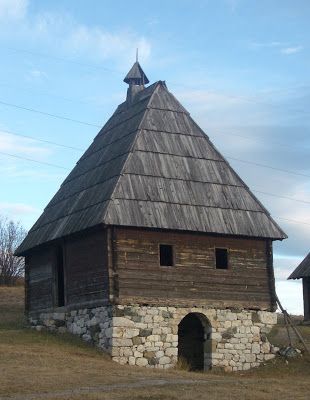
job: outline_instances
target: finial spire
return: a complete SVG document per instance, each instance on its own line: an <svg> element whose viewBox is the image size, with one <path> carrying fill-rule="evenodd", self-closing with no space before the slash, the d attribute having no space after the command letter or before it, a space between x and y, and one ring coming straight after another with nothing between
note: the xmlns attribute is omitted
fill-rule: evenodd
<svg viewBox="0 0 310 400"><path fill-rule="evenodd" d="M136 62L138 62L138 47L136 50Z"/></svg>
<svg viewBox="0 0 310 400"><path fill-rule="evenodd" d="M138 61L136 61L126 76L124 80L124 82L128 83L130 85L140 85L144 86L145 84L149 83L149 81L147 77L141 67ZM136 56L138 57L138 52Z"/></svg>
<svg viewBox="0 0 310 400"><path fill-rule="evenodd" d="M150 82L141 67L138 61L138 49L136 49L136 61L126 76L124 80L128 85L129 83L129 87L127 91L127 104L129 105L134 101L135 95L139 92L144 89L144 85Z"/></svg>

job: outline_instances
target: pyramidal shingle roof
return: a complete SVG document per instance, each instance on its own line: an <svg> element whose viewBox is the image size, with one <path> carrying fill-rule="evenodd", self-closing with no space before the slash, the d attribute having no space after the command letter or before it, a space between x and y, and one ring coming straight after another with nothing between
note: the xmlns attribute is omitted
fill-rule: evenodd
<svg viewBox="0 0 310 400"><path fill-rule="evenodd" d="M288 279L298 279L308 277L310 277L310 252L297 267L289 277Z"/></svg>
<svg viewBox="0 0 310 400"><path fill-rule="evenodd" d="M124 79L124 82L129 83L127 84L133 83L141 85L148 84L149 82L148 78L147 77L141 67L138 61L136 61Z"/></svg>
<svg viewBox="0 0 310 400"><path fill-rule="evenodd" d="M168 90L164 82L158 81L138 93L132 103L125 102L120 105L102 129L68 176L16 252L21 254L36 246L101 224L201 232L224 235L238 235L248 237L282 239L287 237L269 214L210 141L208 137L193 120L184 108Z"/></svg>

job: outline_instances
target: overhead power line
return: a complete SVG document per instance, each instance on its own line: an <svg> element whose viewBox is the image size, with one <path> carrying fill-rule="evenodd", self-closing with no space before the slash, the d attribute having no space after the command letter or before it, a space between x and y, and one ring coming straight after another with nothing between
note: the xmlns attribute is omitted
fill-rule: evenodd
<svg viewBox="0 0 310 400"><path fill-rule="evenodd" d="M305 222L301 221L298 221L293 219L289 219L282 217L276 216L278 217L273 217L275 218L283 220L289 222L293 223L298 224L309 226L310 226L310 223Z"/></svg>
<svg viewBox="0 0 310 400"><path fill-rule="evenodd" d="M227 156L225 158L255 166L274 170L286 173L310 178L310 175L305 174L297 172L297 171L288 170L264 164L254 162L237 158ZM6 130L0 130L0 134L2 132L1 131L6 133L9 134L26 138L34 140L40 142L57 146L64 148L72 149L78 151L84 151L84 149L72 146L70 146L57 142L44 140L33 136L20 134ZM266 194L267 193L261 192L262 194Z"/></svg>
<svg viewBox="0 0 310 400"><path fill-rule="evenodd" d="M228 136L238 137L244 139L254 141L260 141L266 143L266 139L261 137L253 137L245 135L241 135L236 133L227 133L218 131L211 128L210 130L206 129L208 130L206 131L210 131L211 135L216 134ZM292 149L292 143L288 144L289 143L286 143L271 141L268 137L268 142L269 146L271 144L277 146L290 147L288 148Z"/></svg>
<svg viewBox="0 0 310 400"><path fill-rule="evenodd" d="M37 160L19 155L4 152L0 152L0 154L11 157L24 160L35 163L58 168L70 171L70 169L71 168L52 163L49 163ZM251 189L252 192L254 192L274 197L286 199L291 201L296 202L307 204L310 204L310 202L286 196L279 195L272 193Z"/></svg>
<svg viewBox="0 0 310 400"><path fill-rule="evenodd" d="M36 113L47 116L52 117L58 119L64 120L81 124L94 127L100 128L102 126L91 123L74 119L72 118L62 116L55 114L45 112L31 108L26 108L28 107L21 106L14 104L5 102L0 100L0 104L10 107L20 109L31 112Z"/></svg>
<svg viewBox="0 0 310 400"><path fill-rule="evenodd" d="M310 178L310 175L302 173L296 172L297 171L288 170L264 164L254 162L247 160L243 160L238 158L230 157L225 157L225 158L236 161L244 163L251 165L255 165L256 166L270 169L287 173L287 174L291 174L305 177Z"/></svg>
<svg viewBox="0 0 310 400"><path fill-rule="evenodd" d="M72 146L71 146L56 142L42 139L32 136L18 133L6 130L0 129L0 135L1 133L2 132L11 135L24 138L29 139L51 145L74 150L79 151L79 152L84 151L84 149Z"/></svg>
<svg viewBox="0 0 310 400"><path fill-rule="evenodd" d="M7 156L9 156L15 158L24 160L35 163L40 164L57 168L63 169L68 171L69 169L70 168L59 165L51 163L40 161L22 156L14 154L3 152L1 150L0 154Z"/></svg>
<svg viewBox="0 0 310 400"><path fill-rule="evenodd" d="M306 204L310 204L310 201L307 201L290 197L267 192L256 190L251 190L256 193L257 193L274 197L286 199L292 201Z"/></svg>
<svg viewBox="0 0 310 400"><path fill-rule="evenodd" d="M84 67L101 70L103 70L108 72L117 73L121 74L123 72L97 65L92 64L84 63L74 60L56 56L53 56L49 54L45 54L28 50L7 47L7 49L14 52L18 52L37 56L38 57L50 59L55 59L55 60L67 63L74 64Z"/></svg>
<svg viewBox="0 0 310 400"><path fill-rule="evenodd" d="M29 88L18 86L13 85L6 83L1 83L0 81L0 86L5 87L7 87L20 91L20 90L28 92L34 93L37 95L42 95L50 98L54 98L68 102L78 103L80 104L87 105L91 105L91 107L101 107L93 101L89 100L88 101L75 98L70 98L62 96L57 95L52 93L40 90Z"/></svg>

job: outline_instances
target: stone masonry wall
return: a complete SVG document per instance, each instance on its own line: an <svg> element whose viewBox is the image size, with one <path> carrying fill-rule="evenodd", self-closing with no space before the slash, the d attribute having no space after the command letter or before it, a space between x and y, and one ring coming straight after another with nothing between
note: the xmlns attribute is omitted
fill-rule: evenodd
<svg viewBox="0 0 310 400"><path fill-rule="evenodd" d="M178 325L185 316L190 313L197 313L204 321L211 335L205 343L205 369L211 366L223 368L227 371L247 370L273 358L275 351L269 343L266 335L277 321L276 314L264 311L194 308L142 306L137 305L125 306L118 305L71 311L64 313L43 313L36 317L30 317L30 323L39 330L46 328L52 331L64 332L68 331L81 337L86 341L95 344L110 354L113 360L121 364L126 364L157 368L168 368L173 366L177 363L178 355Z"/></svg>

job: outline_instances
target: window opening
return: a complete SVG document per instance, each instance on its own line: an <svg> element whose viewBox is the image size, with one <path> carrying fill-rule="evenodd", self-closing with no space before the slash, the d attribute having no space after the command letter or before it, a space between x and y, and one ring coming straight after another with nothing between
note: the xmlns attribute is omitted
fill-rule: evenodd
<svg viewBox="0 0 310 400"><path fill-rule="evenodd" d="M57 293L56 291L57 296L56 300L56 304L59 308L65 305L65 297L64 276L64 271L63 252L63 248L58 246L57 253L56 276L56 285Z"/></svg>
<svg viewBox="0 0 310 400"><path fill-rule="evenodd" d="M160 266L173 266L173 246L171 245L167 245L161 244L160 247Z"/></svg>
<svg viewBox="0 0 310 400"><path fill-rule="evenodd" d="M217 269L228 269L228 253L227 249L220 248L216 248L215 250L216 266Z"/></svg>

